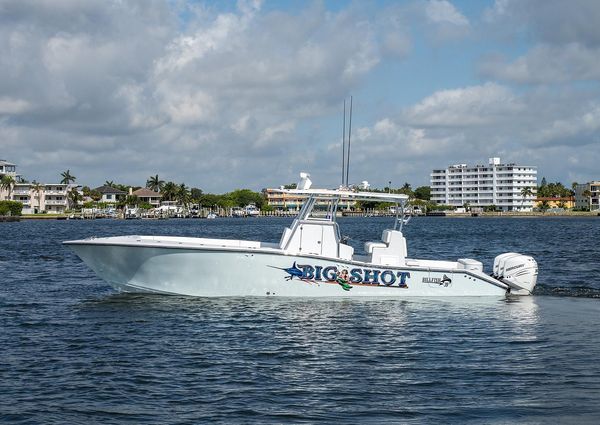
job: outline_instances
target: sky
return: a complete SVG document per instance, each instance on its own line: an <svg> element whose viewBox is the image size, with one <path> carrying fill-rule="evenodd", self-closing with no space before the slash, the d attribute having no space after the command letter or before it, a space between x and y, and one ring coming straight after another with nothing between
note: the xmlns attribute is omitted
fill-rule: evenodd
<svg viewBox="0 0 600 425"><path fill-rule="evenodd" d="M60 173L69 169L78 184L94 187L109 181L142 187L151 175L218 194L240 188L258 190L298 181L299 171L310 172L315 187L334 187L340 184L343 102L353 98L349 183L367 180L375 187L429 184L430 171L453 164L486 164L489 157L538 167L538 177L569 184L600 179L600 2L595 0L397 1L222 1L0 0L0 158L15 163L24 178L49 183L60 181Z"/></svg>

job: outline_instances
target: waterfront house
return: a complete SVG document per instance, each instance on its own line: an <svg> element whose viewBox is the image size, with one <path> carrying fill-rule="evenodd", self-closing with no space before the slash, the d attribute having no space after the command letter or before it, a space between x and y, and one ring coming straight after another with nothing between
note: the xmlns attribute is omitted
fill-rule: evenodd
<svg viewBox="0 0 600 425"><path fill-rule="evenodd" d="M279 211L297 211L302 207L303 202L308 198L288 193L282 193L275 189L268 188L263 190L263 193L266 199L268 205ZM356 201L345 200L341 200L339 206L339 210L345 210L353 208L356 204ZM329 201L325 200L318 200L316 204L319 209L326 209Z"/></svg>
<svg viewBox="0 0 600 425"><path fill-rule="evenodd" d="M162 196L163 195L147 188L142 188L131 192L130 194L137 197L141 202L150 204L154 208L160 207Z"/></svg>
<svg viewBox="0 0 600 425"><path fill-rule="evenodd" d="M93 189L94 191L99 192L102 196L99 202L110 204L117 204L120 200L124 200L127 194L126 192L116 188L104 185L97 188Z"/></svg>
<svg viewBox="0 0 600 425"><path fill-rule="evenodd" d="M575 204L575 197L540 197L535 199L535 208L541 208L543 203L546 202L549 208L557 208L570 209L574 208Z"/></svg>

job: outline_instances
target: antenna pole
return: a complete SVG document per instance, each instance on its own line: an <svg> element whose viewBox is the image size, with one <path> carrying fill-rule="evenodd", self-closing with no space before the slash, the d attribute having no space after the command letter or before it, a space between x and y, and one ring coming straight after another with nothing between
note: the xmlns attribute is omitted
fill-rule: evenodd
<svg viewBox="0 0 600 425"><path fill-rule="evenodd" d="M350 153L351 133L352 113L352 104L353 99L351 95L350 107L349 120L349 125L348 146L347 152L346 173L346 186L348 186L348 182L350 157Z"/></svg>
<svg viewBox="0 0 600 425"><path fill-rule="evenodd" d="M344 104L343 109L344 113L343 120L343 130L342 147L343 151L342 160L342 179L341 183L343 187L344 186L345 166L345 155L346 157L345 148L345 130L346 110L346 102L344 98Z"/></svg>

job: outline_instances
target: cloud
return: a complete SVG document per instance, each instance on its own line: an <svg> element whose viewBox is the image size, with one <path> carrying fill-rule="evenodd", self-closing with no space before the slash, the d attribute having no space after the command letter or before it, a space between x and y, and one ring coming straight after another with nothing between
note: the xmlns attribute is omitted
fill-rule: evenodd
<svg viewBox="0 0 600 425"><path fill-rule="evenodd" d="M363 176L376 167L376 161L368 158L385 158L384 162L389 166L379 166L380 173L387 172L410 182L411 175L421 175L422 182L433 168L464 162L473 164L485 162L488 157L499 156L505 161L540 166L540 172L552 176L563 167L557 157L572 158L575 152L587 151L584 157L575 154L579 168L568 173L569 178L583 180L582 175L593 170L593 162L589 158L600 155L600 104L597 100L598 91L587 93L572 91L533 90L525 92L519 92L495 83L487 83L480 85L439 91L404 109L400 114L380 119L371 126L358 129L358 144L354 149L359 157L355 172ZM382 175L380 183L387 181Z"/></svg>
<svg viewBox="0 0 600 425"><path fill-rule="evenodd" d="M513 60L497 55L489 55L481 61L479 68L480 74L486 78L494 78L521 84L547 84L577 81L598 81L600 77L600 63L598 59L600 51L600 4L596 1L577 0L570 2L555 0L544 1L526 0L496 0L495 5L484 12L484 18L488 25L498 33L508 35L513 38L531 39L535 44L526 53Z"/></svg>
<svg viewBox="0 0 600 425"><path fill-rule="evenodd" d="M227 191L238 185L256 189L293 180L301 168L311 171L315 182L326 185L339 180L340 147L339 121L342 99L355 94L356 125L352 137L351 181L371 180L375 185L398 179L426 183L430 169L454 162L480 162L498 154L510 160L546 164L565 174L565 167L549 156L571 157L584 145L587 154L576 162L579 170L593 170L589 158L600 155L595 143L598 139L598 46L593 3L581 3L585 13L570 10L560 2L547 3L500 1L486 13L483 25L448 1L408 2L381 7L359 2L342 7L317 2L287 9L257 1L241 1L234 5L160 1L101 2L8 0L0 3L0 140L3 157L17 163L21 172L31 179L53 181L68 167L82 184L95 185L108 179L130 184L143 184L150 174L212 191ZM488 32L516 26L520 54L513 56ZM461 61L487 52L478 69L467 61L456 76L455 52L460 40ZM561 23L556 35L550 32L551 25ZM468 73L479 70L481 81ZM478 30L483 43L473 41Z"/></svg>
<svg viewBox="0 0 600 425"><path fill-rule="evenodd" d="M219 11L203 5L160 2L81 2L64 0L53 2L9 1L0 4L0 133L20 139L22 148L5 152L23 168L44 157L46 176L65 167L85 176L82 180L105 181L104 173L134 183L146 178L145 174L162 173L183 180L193 180L201 169L220 177L224 168L228 177L202 182L208 190L224 190L234 179L247 180L250 176L258 187L274 180L262 170L295 168L292 154L274 168L272 157L306 148L308 143L297 132L330 111L377 66L385 55L400 57L410 49L410 40L400 25L391 25L393 15L363 17L358 9L348 8L332 13L317 2L293 14L275 10L262 12L262 1L240 1L233 11ZM322 142L316 137L308 146ZM100 154L103 147L112 153ZM376 23L387 21L380 29Z"/></svg>
<svg viewBox="0 0 600 425"><path fill-rule="evenodd" d="M491 57L483 61L480 65L480 73L487 78L494 78L524 84L545 84L575 81L600 81L600 48L589 48L576 42L565 45L558 46L552 45L538 45L526 54L509 63L502 57Z"/></svg>
<svg viewBox="0 0 600 425"><path fill-rule="evenodd" d="M424 4L424 12L426 27L430 35L436 42L441 43L458 39L465 37L470 31L470 22L453 4L446 0L431 0Z"/></svg>
<svg viewBox="0 0 600 425"><path fill-rule="evenodd" d="M469 22L467 18L458 11L449 1L443 0L430 0L425 7L425 12L427 17L431 22L439 24L451 24L457 26L468 26Z"/></svg>
<svg viewBox="0 0 600 425"><path fill-rule="evenodd" d="M600 3L594 0L573 0L568 2L561 0L496 0L493 6L484 12L484 20L491 25L495 25L498 31L503 29L509 33L526 32L537 41L544 44L562 44L579 43L589 47L600 47L600 28L598 24L600 20Z"/></svg>

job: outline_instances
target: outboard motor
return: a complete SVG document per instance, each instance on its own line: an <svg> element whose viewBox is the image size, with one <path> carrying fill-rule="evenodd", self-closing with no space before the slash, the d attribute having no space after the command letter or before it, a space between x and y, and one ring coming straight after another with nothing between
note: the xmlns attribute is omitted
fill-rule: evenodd
<svg viewBox="0 0 600 425"><path fill-rule="evenodd" d="M530 295L537 283L538 269L537 263L533 257L515 253L506 253L500 255L495 258L493 269L493 277L501 281L510 286L510 293L516 295Z"/></svg>

